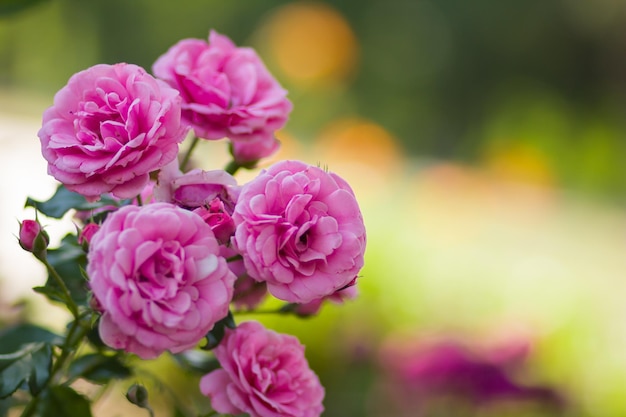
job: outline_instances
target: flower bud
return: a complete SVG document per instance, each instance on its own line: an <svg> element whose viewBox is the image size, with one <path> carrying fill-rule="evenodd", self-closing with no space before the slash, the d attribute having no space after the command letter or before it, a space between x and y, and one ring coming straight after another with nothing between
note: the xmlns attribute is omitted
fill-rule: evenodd
<svg viewBox="0 0 626 417"><path fill-rule="evenodd" d="M49 243L49 236L43 229L37 220L25 220L20 223L19 240L20 246L25 250L33 253L36 255L46 250Z"/></svg>
<svg viewBox="0 0 626 417"><path fill-rule="evenodd" d="M96 232L100 229L100 225L95 223L88 223L79 233L78 239L78 243L82 245L87 245L90 243L91 239Z"/></svg>
<svg viewBox="0 0 626 417"><path fill-rule="evenodd" d="M141 385L137 384L132 384L134 385L130 386L126 394L128 401L137 406L145 409L149 409L148 397L148 393L145 387Z"/></svg>
<svg viewBox="0 0 626 417"><path fill-rule="evenodd" d="M222 244L228 243L235 230L235 225L233 219L227 211L222 200L215 198L206 206L200 207L194 210L194 212L201 216L205 222L210 226L217 240Z"/></svg>

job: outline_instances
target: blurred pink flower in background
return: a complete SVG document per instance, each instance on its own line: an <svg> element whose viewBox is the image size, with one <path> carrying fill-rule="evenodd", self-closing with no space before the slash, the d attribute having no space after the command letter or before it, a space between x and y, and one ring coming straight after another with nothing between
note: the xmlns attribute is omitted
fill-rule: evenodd
<svg viewBox="0 0 626 417"><path fill-rule="evenodd" d="M153 71L156 76L180 91L183 101L183 120L191 126L198 137L206 139L219 139L227 137L231 140L235 159L241 163L251 162L273 154L278 148L279 144L273 133L285 125L293 104L286 98L287 93L270 74L256 52L252 48L237 47L229 38L212 30L207 41L199 39L183 39L173 46L154 63Z"/></svg>
<svg viewBox="0 0 626 417"><path fill-rule="evenodd" d="M380 363L386 376L385 383L380 385L381 395L400 416L435 416L442 412L454 413L465 416L481 415L479 410L504 404L533 404L550 413L536 415L561 415L564 404L561 393L552 387L523 383L517 378L528 369L526 361L530 349L531 341L514 340L481 348L472 348L454 337L431 340L426 340L410 345L396 340L383 348ZM511 415L520 415L511 411Z"/></svg>
<svg viewBox="0 0 626 417"><path fill-rule="evenodd" d="M233 217L237 228L232 241L242 256L249 275L256 280L266 282L270 293L281 300L297 303L305 303L330 295L351 283L363 267L366 236L362 215L353 191L345 181L335 174L298 161L281 161L264 170L254 179L243 186Z"/></svg>
<svg viewBox="0 0 626 417"><path fill-rule="evenodd" d="M242 322L235 330L226 329L226 334L220 345L214 351L216 356L222 367L204 376L200 383L200 389L203 394L210 397L213 408L220 413L237 414L246 413L253 417L319 417L324 409L322 403L325 392L316 374L310 369L304 354L304 347L295 336L282 334L267 329L256 321Z"/></svg>
<svg viewBox="0 0 626 417"><path fill-rule="evenodd" d="M65 86L55 95L54 104L44 112L42 127L39 132L42 154L48 162L48 173L71 190L84 196L90 201L97 201L102 194L110 193L119 198L131 198L140 193L149 180L149 173L158 169L176 158L179 143L185 139L186 129L181 123L181 100L178 92L157 80L136 65L121 63L113 65L99 64L73 75Z"/></svg>
<svg viewBox="0 0 626 417"><path fill-rule="evenodd" d="M196 214L168 203L155 203L144 206L125 206L110 214L91 240L89 249L87 271L91 288L102 313L99 330L102 340L111 347L134 353L145 359L154 358L167 350L175 353L194 347L218 321L226 316L232 296L235 277L219 253L219 245L208 225Z"/></svg>

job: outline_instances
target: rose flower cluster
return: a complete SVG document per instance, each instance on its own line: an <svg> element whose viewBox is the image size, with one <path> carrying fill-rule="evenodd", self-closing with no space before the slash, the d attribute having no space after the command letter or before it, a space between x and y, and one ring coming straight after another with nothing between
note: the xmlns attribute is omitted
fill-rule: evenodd
<svg viewBox="0 0 626 417"><path fill-rule="evenodd" d="M233 175L239 168L254 168L257 162L279 150L274 131L283 127L293 106L253 49L238 47L226 37L211 30L208 40L188 39L175 44L153 64L152 74L133 64L97 65L75 74L55 96L53 105L44 113L39 137L49 173L70 191L80 194L91 204L104 198L121 203L77 214L82 223L79 238L88 249L86 271L92 306L99 314L98 329L101 340L111 348L152 360L165 352L177 353L198 347L211 330L232 311L254 309L268 296L285 301L290 310L303 315L316 313L324 300L338 301L355 296L355 283L363 265L366 240L364 223L355 195L346 181L330 171L295 160L280 161L260 171L256 178L240 186ZM304 348L294 336L275 333L254 320L223 329L223 337L213 352L222 367L203 376L199 388L217 412L255 416L319 416L323 410L324 389L305 359ZM191 142L186 148L190 154L198 140L226 139L233 159L226 169L186 169L190 158L179 151L184 140ZM20 233L22 247L31 248L37 234L28 229Z"/></svg>

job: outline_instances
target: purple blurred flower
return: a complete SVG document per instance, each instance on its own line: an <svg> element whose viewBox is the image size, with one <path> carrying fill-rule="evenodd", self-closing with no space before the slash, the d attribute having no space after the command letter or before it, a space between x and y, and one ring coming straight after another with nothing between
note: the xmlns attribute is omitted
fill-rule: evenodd
<svg viewBox="0 0 626 417"><path fill-rule="evenodd" d="M383 352L383 367L389 371L389 384L386 388L389 392L385 395L412 416L421 415L428 415L444 403L446 411L462 404L462 408L470 410L503 402L530 402L557 409L562 405L562 399L557 391L549 387L521 384L512 375L522 370L528 351L520 346L497 346L482 350L472 349L457 341L449 340L441 340L435 342L423 343L411 348L395 346Z"/></svg>

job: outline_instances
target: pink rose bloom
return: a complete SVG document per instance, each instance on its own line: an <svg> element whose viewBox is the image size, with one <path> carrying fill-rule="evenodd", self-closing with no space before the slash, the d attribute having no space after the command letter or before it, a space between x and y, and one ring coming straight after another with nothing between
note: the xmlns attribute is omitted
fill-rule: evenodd
<svg viewBox="0 0 626 417"><path fill-rule="evenodd" d="M156 76L180 91L183 101L183 118L194 130L197 136L206 139L219 139L227 137L232 141L234 158L240 163L251 162L270 155L277 150L279 145L273 133L285 125L293 104L285 97L287 93L270 74L254 50L250 48L238 47L226 36L210 31L209 42L199 39L185 39L174 45L153 64L153 72Z"/></svg>
<svg viewBox="0 0 626 417"><path fill-rule="evenodd" d="M44 158L48 161L48 172L69 189L83 195L90 201L96 201L104 193L110 193L120 198L131 198L140 193L149 180L149 174L176 158L179 143L185 138L186 130L181 123L181 100L177 91L158 81L136 65L122 63L114 65L97 65L73 75L66 86L55 95L54 104L44 112L42 129L38 133Z"/></svg>
<svg viewBox="0 0 626 417"><path fill-rule="evenodd" d="M358 295L357 286L353 284L343 289L339 290L328 296L316 299L306 303L297 305L294 310L295 313L300 316L310 316L318 314L320 311L324 302L329 301L338 304L343 304L347 300L355 299Z"/></svg>
<svg viewBox="0 0 626 417"><path fill-rule="evenodd" d="M233 219L225 207L224 203L219 198L215 198L207 205L192 210L201 217L211 228L216 238L220 244L228 244L232 235L234 234L235 226Z"/></svg>
<svg viewBox="0 0 626 417"><path fill-rule="evenodd" d="M242 256L249 275L258 281L265 281L271 294L278 298L289 302L304 303L330 295L351 283L356 277L363 265L366 236L362 215L353 192L347 183L337 175L297 161L281 161L260 173L255 179L243 186L233 217L237 227L233 241Z"/></svg>
<svg viewBox="0 0 626 417"><path fill-rule="evenodd" d="M232 213L239 191L239 187L234 177L223 170L204 171L200 169L195 169L183 174L180 170L176 160L163 168L159 174L157 184L154 189L154 196L157 201L170 202L185 208L192 209L207 205L217 197L224 202L227 212Z"/></svg>
<svg viewBox="0 0 626 417"><path fill-rule="evenodd" d="M196 214L168 203L155 203L144 206L125 206L110 214L91 239L87 267L91 288L98 304L104 312L101 318L99 328L101 339L110 347L134 353L144 359L154 358L166 350L176 353L194 347L218 321L226 316L232 296L235 276L229 269L225 259L219 255L219 246L209 226Z"/></svg>
<svg viewBox="0 0 626 417"><path fill-rule="evenodd" d="M214 352L222 367L204 376L200 382L200 389L203 394L209 397L213 408L220 413L234 414L247 413L252 417L319 417L324 409L322 403L324 391L317 376L309 367L304 354L304 346L293 336L276 333L263 327L260 323L251 321L240 324L235 330L227 329L224 339Z"/></svg>

